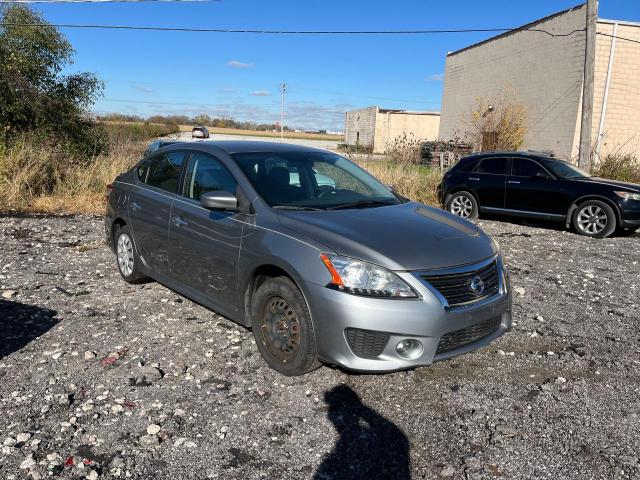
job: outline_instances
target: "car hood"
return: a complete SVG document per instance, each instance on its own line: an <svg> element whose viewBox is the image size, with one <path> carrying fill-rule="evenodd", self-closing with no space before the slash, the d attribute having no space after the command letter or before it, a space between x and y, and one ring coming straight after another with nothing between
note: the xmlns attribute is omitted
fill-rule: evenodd
<svg viewBox="0 0 640 480"><path fill-rule="evenodd" d="M594 177L588 177L590 178L576 179L576 180L587 183L592 183L605 184L614 187L619 187L637 192L640 192L640 185L638 184L608 179L604 178Z"/></svg>
<svg viewBox="0 0 640 480"><path fill-rule="evenodd" d="M474 224L441 210L411 202L404 204L374 208L325 211L298 211L278 212L280 223L291 230L324 244L339 254L371 262L392 270L417 270L450 267L477 262L496 254L495 248L490 238Z"/></svg>

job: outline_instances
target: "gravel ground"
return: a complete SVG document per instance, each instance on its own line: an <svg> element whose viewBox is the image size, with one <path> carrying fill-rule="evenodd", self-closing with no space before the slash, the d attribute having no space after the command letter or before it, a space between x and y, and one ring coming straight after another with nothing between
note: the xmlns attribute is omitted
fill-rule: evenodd
<svg viewBox="0 0 640 480"><path fill-rule="evenodd" d="M640 478L640 313L639 236L595 241L559 230L483 220L480 224L499 241L513 276L515 326L511 332L481 351L426 368L384 375L356 375L326 367L301 378L285 378L265 366L248 331L155 283L132 287L120 279L112 255L102 241L102 219L94 217L3 217L0 224L0 479L43 478L258 479L492 478L581 479Z"/></svg>

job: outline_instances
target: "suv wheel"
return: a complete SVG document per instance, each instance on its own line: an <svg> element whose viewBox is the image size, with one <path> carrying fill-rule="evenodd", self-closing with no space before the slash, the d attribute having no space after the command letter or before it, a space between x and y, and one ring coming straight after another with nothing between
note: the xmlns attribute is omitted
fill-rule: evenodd
<svg viewBox="0 0 640 480"><path fill-rule="evenodd" d="M448 196L448 199L445 206L447 210L451 213L466 219L474 219L478 217L478 205L474 196L470 193L466 191L460 191Z"/></svg>
<svg viewBox="0 0 640 480"><path fill-rule="evenodd" d="M573 216L573 224L578 233L593 238L605 238L611 235L616 229L616 218L613 209L607 204L598 200L589 200L579 205L576 209Z"/></svg>
<svg viewBox="0 0 640 480"><path fill-rule="evenodd" d="M132 235L129 227L125 225L117 229L114 234L114 239L116 250L116 255L119 272L125 281L132 284L143 283L149 279L139 271L140 260L135 248Z"/></svg>
<svg viewBox="0 0 640 480"><path fill-rule="evenodd" d="M297 287L289 278L283 276L268 279L261 285L254 294L252 302L251 323L254 336L260 353L269 366L284 375L291 376L302 375L318 368L320 364L316 356L315 334L309 311L303 296Z"/></svg>

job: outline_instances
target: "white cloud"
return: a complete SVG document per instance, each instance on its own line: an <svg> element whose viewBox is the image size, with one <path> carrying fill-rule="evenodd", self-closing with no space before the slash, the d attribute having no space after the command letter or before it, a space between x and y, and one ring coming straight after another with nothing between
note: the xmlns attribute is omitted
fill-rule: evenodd
<svg viewBox="0 0 640 480"><path fill-rule="evenodd" d="M251 96L256 96L261 97L270 96L271 94L271 92L264 90L255 90L250 93Z"/></svg>
<svg viewBox="0 0 640 480"><path fill-rule="evenodd" d="M434 82L437 81L442 81L444 78L444 74L442 73L435 73L437 74L432 74L427 77L426 76L426 81Z"/></svg>
<svg viewBox="0 0 640 480"><path fill-rule="evenodd" d="M228 62L227 61L226 65L233 68L237 68L242 69L251 68L255 65L254 64L241 62L237 60L232 60Z"/></svg>
<svg viewBox="0 0 640 480"><path fill-rule="evenodd" d="M143 85L136 85L132 86L132 89L139 92L147 94L151 94L155 93L155 89L151 87Z"/></svg>

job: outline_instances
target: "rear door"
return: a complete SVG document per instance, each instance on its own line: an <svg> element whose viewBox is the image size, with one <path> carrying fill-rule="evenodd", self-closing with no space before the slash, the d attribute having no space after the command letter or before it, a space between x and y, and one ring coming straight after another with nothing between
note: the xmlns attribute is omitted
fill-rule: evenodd
<svg viewBox="0 0 640 480"><path fill-rule="evenodd" d="M183 184L182 197L173 204L169 233L171 248L171 273L172 277L218 305L226 309L237 307L238 289L238 263L245 216L236 212L209 210L202 207L199 202L201 195L206 192L223 190L236 194L237 182L233 176L220 160L209 154L203 152L193 151L190 155Z"/></svg>
<svg viewBox="0 0 640 480"><path fill-rule="evenodd" d="M510 158L506 157L485 157L480 160L474 171L468 174L469 185L476 194L479 200L479 204L481 208L493 208L504 209L505 193L507 174L510 169Z"/></svg>
<svg viewBox="0 0 640 480"><path fill-rule="evenodd" d="M137 185L129 199L128 209L130 224L138 252L143 262L147 268L162 275L167 275L169 271L169 221L172 204L177 195L185 153L181 151L174 151L166 153L160 153L153 156L140 165L137 170Z"/></svg>
<svg viewBox="0 0 640 480"><path fill-rule="evenodd" d="M563 182L556 179L542 166L534 160L525 158L513 158L511 175L507 179L505 208L527 213L564 217L569 206L569 194L563 187Z"/></svg>

